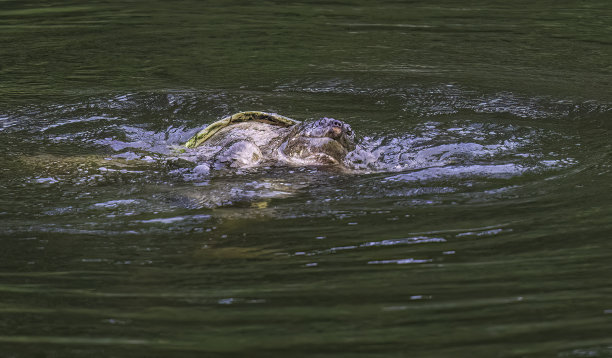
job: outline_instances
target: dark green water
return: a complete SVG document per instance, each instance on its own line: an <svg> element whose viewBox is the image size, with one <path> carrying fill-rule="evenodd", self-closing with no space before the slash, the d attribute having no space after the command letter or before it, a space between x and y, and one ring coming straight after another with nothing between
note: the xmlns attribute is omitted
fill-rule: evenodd
<svg viewBox="0 0 612 358"><path fill-rule="evenodd" d="M350 1L297 3L225 1L69 2L0 1L0 357L218 357L230 356L329 357L612 357L612 136L612 3L603 0L575 1L437 1ZM359 171L349 174L318 168L265 168L236 175L202 176L184 161L172 159L171 147L222 116L244 110L265 110L304 120L325 116L346 120L359 135L366 160L353 161Z"/></svg>

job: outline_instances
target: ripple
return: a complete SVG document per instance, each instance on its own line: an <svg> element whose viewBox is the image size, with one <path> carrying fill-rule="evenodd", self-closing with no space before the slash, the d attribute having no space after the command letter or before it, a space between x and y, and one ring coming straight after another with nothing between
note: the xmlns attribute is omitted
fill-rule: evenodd
<svg viewBox="0 0 612 358"><path fill-rule="evenodd" d="M158 344L164 341L159 340L154 340L107 337L99 337L95 338L72 336L0 336L0 342L9 343L22 343L45 344L77 345L141 345Z"/></svg>
<svg viewBox="0 0 612 358"><path fill-rule="evenodd" d="M451 177L476 177L480 176L490 178L509 178L523 174L528 170L521 165L515 164L502 164L498 165L474 165L458 167L459 166L452 166L440 168L429 168L408 173L391 176L384 179L384 181L393 182L401 181L405 182L416 181L427 181L445 179Z"/></svg>
<svg viewBox="0 0 612 358"><path fill-rule="evenodd" d="M160 218L134 221L136 222L148 224L150 223L171 224L187 220L207 220L211 218L211 215L201 215L179 216L176 217Z"/></svg>
<svg viewBox="0 0 612 358"><path fill-rule="evenodd" d="M446 240L442 238L435 237L417 236L419 237L414 237L398 239L393 239L378 241L374 241L365 243L360 245L360 247L383 246L390 246L406 244L434 243L446 242Z"/></svg>
<svg viewBox="0 0 612 358"><path fill-rule="evenodd" d="M408 258L404 259L383 260L373 261L369 261L368 264L415 264L428 263L432 261L431 259L421 259Z"/></svg>
<svg viewBox="0 0 612 358"><path fill-rule="evenodd" d="M120 206L134 204L138 204L139 202L138 200L132 199L122 199L118 200L112 200L104 202L94 204L95 207L114 208Z"/></svg>
<svg viewBox="0 0 612 358"><path fill-rule="evenodd" d="M412 237L397 239L390 239L378 241L371 241L355 245L340 246L327 249L308 252L295 252L294 255L299 256L303 255L307 256L311 256L323 254L334 254L341 251L353 250L363 248L382 247L386 246L411 245L429 243L443 243L447 241L443 238L439 237L416 236Z"/></svg>
<svg viewBox="0 0 612 358"><path fill-rule="evenodd" d="M474 236L479 237L486 236L490 236L497 235L503 232L509 232L513 230L511 229L504 229L498 228L496 229L495 229L480 231L475 232L471 231L457 234L456 237Z"/></svg>

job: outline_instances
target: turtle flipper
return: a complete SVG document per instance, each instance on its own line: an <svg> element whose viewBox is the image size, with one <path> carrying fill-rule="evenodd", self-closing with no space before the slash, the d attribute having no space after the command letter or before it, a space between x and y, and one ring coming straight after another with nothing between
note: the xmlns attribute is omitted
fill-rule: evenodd
<svg viewBox="0 0 612 358"><path fill-rule="evenodd" d="M255 111L248 111L246 112L240 112L222 119L209 125L187 141L184 145L188 148L195 148L201 145L205 142L221 129L236 123L247 122L251 121L270 124L282 127L289 127L301 122L277 114Z"/></svg>

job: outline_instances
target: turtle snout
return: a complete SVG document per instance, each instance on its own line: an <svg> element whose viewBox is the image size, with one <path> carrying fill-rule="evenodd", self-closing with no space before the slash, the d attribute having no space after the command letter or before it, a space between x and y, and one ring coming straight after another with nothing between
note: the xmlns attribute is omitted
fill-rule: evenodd
<svg viewBox="0 0 612 358"><path fill-rule="evenodd" d="M328 127L328 136L334 139L337 139L341 137L346 130L345 129L345 124L342 122L338 120L331 118L323 118L322 120L318 122L320 125L324 125Z"/></svg>
<svg viewBox="0 0 612 358"><path fill-rule="evenodd" d="M330 130L331 132L331 137L335 139L339 138L342 134L342 127L340 126L334 126L336 125L332 126Z"/></svg>
<svg viewBox="0 0 612 358"><path fill-rule="evenodd" d="M332 119L330 122L331 125L337 127L342 127L343 125L343 123L342 122L338 120Z"/></svg>

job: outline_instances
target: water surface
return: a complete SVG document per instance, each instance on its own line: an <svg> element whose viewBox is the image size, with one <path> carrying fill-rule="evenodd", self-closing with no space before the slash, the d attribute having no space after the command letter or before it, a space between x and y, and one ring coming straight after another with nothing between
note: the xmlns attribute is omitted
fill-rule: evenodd
<svg viewBox="0 0 612 358"><path fill-rule="evenodd" d="M238 1L117 3L112 1L84 4L67 1L48 3L1 1L0 6L0 346L6 356L183 356L544 357L612 356L612 302L610 254L612 168L611 117L612 50L611 7L607 1L522 2L369 2L355 1L292 3L270 1L252 5ZM223 116L245 110L276 112L302 121L331 116L348 122L359 135L359 150L349 156L350 172L318 167L283 166L206 176L175 149L198 130Z"/></svg>

